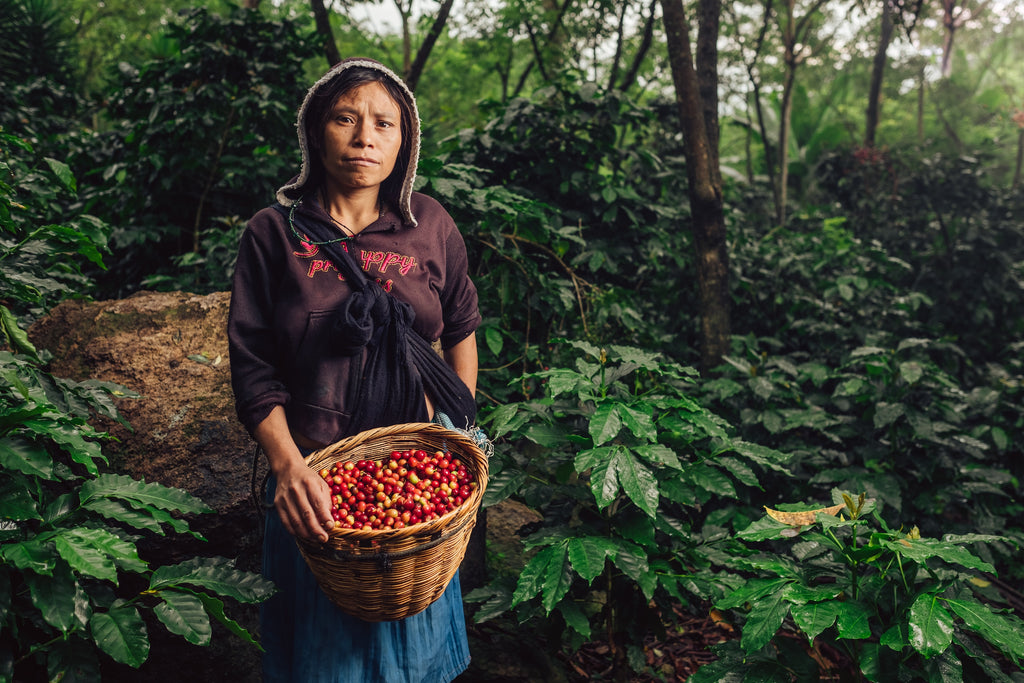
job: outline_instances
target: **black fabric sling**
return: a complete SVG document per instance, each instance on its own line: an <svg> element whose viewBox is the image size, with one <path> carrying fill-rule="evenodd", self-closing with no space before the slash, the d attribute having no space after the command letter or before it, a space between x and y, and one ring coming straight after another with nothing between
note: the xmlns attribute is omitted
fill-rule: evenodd
<svg viewBox="0 0 1024 683"><path fill-rule="evenodd" d="M408 422L425 422L429 420L423 396L429 394L435 410L446 414L457 428L467 429L476 422L475 401L467 386L433 349L430 343L411 328L416 313L409 304L394 297L368 278L345 248L336 239L337 233L332 227L298 213L294 204L291 210L277 203L274 208L283 214L295 230L312 240L324 251L352 289L352 293L340 307L331 330L331 346L336 353L348 355L366 354L347 433L352 434L374 428Z"/></svg>

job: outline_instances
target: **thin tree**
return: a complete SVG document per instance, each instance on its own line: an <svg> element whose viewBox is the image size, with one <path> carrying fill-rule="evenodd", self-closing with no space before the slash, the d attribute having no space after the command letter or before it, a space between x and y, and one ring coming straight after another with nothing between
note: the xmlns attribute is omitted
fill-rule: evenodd
<svg viewBox="0 0 1024 683"><path fill-rule="evenodd" d="M659 0L651 0L643 30L641 34L641 42L629 68L618 84L618 89L625 92L636 82L641 66L653 43L656 12ZM610 80L610 87L614 87L614 81Z"/></svg>
<svg viewBox="0 0 1024 683"><path fill-rule="evenodd" d="M720 170L717 166L718 152L712 149L711 137L705 115L707 104L701 96L701 82L697 72L715 68L710 65L695 66L689 35L689 23L681 0L661 0L669 59L681 124L699 282L701 327L701 371L707 375L718 365L729 349L730 327L730 306L728 286L728 257ZM701 0L699 15L704 20L720 16L720 0ZM711 40L711 35L705 35L704 40Z"/></svg>
<svg viewBox="0 0 1024 683"><path fill-rule="evenodd" d="M876 135L880 112L881 91L887 59L887 51L894 35L894 24L889 0L882 0L882 12L879 37L873 61L866 116L864 143L865 147L871 147L875 145Z"/></svg>
<svg viewBox="0 0 1024 683"><path fill-rule="evenodd" d="M966 25L969 20L978 18L987 10L988 2L982 2L973 10L968 7L968 0L942 0L942 9L943 13L942 22L944 30L941 68L942 78L949 78L952 73L952 61L954 39L957 32Z"/></svg>
<svg viewBox="0 0 1024 683"><path fill-rule="evenodd" d="M795 87L797 68L816 51L829 43L825 40L818 41L817 46L812 46L808 38L813 28L818 13L828 0L815 0L801 18L796 15L796 0L783 0L780 4L779 19L783 42L785 71L782 94L778 141L779 167L777 191L776 220L778 225L784 225L786 221L786 207L788 199L789 165L789 144L792 116L792 98Z"/></svg>
<svg viewBox="0 0 1024 683"><path fill-rule="evenodd" d="M323 0L310 0L311 7L315 22L316 30L320 37L323 44L324 55L328 63L329 67L338 63L341 59L330 23L328 11L324 4Z"/></svg>
<svg viewBox="0 0 1024 683"><path fill-rule="evenodd" d="M419 48L415 58L405 71L405 82L411 90L415 91L428 59L438 39L443 32L449 16L454 0L444 0L429 30Z"/></svg>

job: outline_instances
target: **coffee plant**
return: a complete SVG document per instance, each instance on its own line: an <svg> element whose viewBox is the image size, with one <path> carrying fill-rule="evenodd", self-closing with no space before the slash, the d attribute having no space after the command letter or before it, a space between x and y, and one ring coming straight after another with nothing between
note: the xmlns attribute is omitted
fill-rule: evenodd
<svg viewBox="0 0 1024 683"><path fill-rule="evenodd" d="M45 311L71 284L82 285L88 282L72 254L84 256L101 266L105 225L86 215L69 215L66 224L49 223L48 205L75 191L74 179L65 165L52 159L34 160L30 144L5 134L4 156L0 168L0 261L3 265L0 293L0 328L5 348L0 349L0 665L0 681L54 680L99 681L102 657L137 668L149 657L146 613L171 632L198 646L211 643L211 617L247 642L255 642L250 634L226 614L224 598L253 604L270 596L274 587L260 576L236 570L225 558L191 558L174 565L153 567L140 556L137 546L146 536L180 534L198 537L190 528L187 516L213 512L208 506L184 491L111 473L101 443L108 437L89 424L92 417L121 421L113 399L133 396L121 386L94 380L76 382L54 377L46 371L47 352L34 348L19 320Z"/></svg>
<svg viewBox="0 0 1024 683"><path fill-rule="evenodd" d="M691 683L751 680L788 682L822 680L821 661L838 662L844 680L891 681L1011 681L1010 670L1024 675L1024 621L999 604L1004 602L989 580L995 568L970 550L976 546L1009 539L983 534L946 534L940 539L923 537L917 527L892 529L878 513L879 502L835 489L832 508L785 504L736 534L747 551L732 556L725 566L744 580L715 604L719 609L731 611L742 630L741 638L718 648L719 659L691 676Z"/></svg>
<svg viewBox="0 0 1024 683"><path fill-rule="evenodd" d="M608 638L619 671L643 669L642 636L651 629L660 630L671 617L673 602L688 604L718 596L731 579L714 576L708 558L721 554L725 527L750 521L735 503L742 490L758 489L761 471L784 473L785 455L737 438L728 424L699 404L692 395L697 373L653 353L625 346L597 347L583 341L564 343L564 365L529 374L528 380L539 383L544 398L501 406L486 419L491 436L503 439L484 500L485 507L511 496L542 514L543 522L523 539L530 560L518 576L502 577L469 597L483 603L474 616L479 623L510 610L522 621L544 617L564 626L564 642L569 651L592 638Z"/></svg>

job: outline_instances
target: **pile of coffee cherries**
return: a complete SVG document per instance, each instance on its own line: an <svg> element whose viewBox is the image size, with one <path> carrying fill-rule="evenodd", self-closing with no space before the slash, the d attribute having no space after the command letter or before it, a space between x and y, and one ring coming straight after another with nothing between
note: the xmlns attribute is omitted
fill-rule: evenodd
<svg viewBox="0 0 1024 683"><path fill-rule="evenodd" d="M388 460L380 461L366 459L336 463L319 471L320 476L330 485L335 529L360 529L365 530L400 529L413 524L434 520L463 504L479 485L463 463L449 453L438 450L431 454L424 450L392 451Z"/></svg>

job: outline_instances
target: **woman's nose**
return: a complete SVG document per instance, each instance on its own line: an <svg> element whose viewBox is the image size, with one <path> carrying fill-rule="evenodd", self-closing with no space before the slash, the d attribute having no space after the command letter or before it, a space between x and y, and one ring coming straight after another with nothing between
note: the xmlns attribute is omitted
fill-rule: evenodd
<svg viewBox="0 0 1024 683"><path fill-rule="evenodd" d="M354 143L361 146L372 146L373 142L373 137L374 131L372 121L363 120L357 123L355 127L355 134L353 138Z"/></svg>

